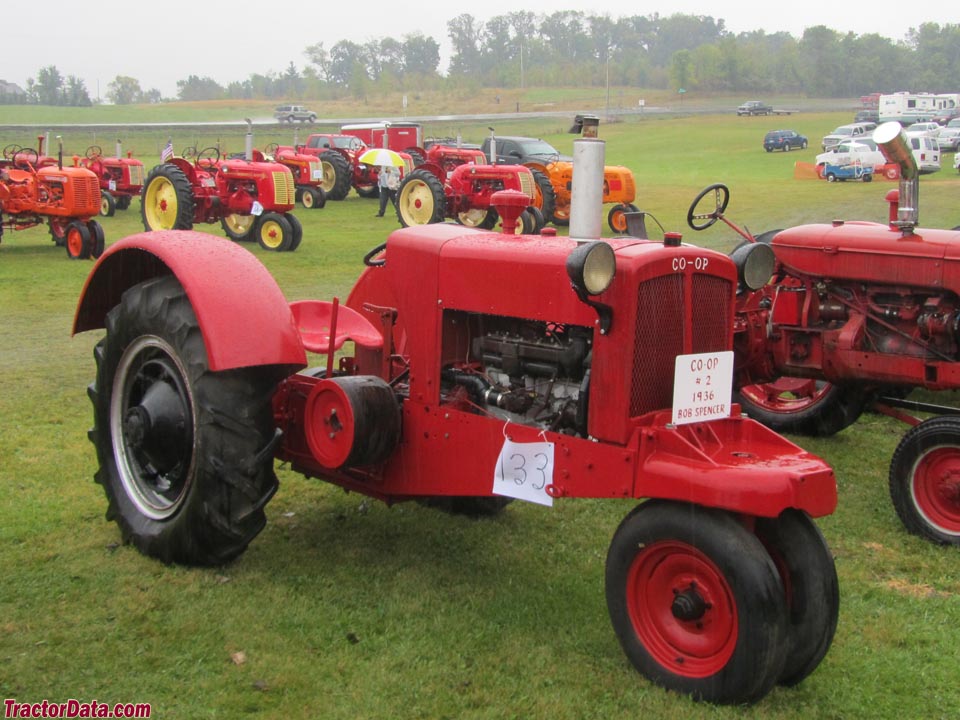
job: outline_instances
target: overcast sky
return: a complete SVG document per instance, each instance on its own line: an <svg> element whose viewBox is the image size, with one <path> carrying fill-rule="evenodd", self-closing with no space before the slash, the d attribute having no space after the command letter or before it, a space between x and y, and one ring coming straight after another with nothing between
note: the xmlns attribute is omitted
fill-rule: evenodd
<svg viewBox="0 0 960 720"><path fill-rule="evenodd" d="M37 6L21 6L19 22L6 18L0 79L26 86L27 78L36 78L39 68L54 64L63 76L75 75L83 79L92 98L105 96L108 84L119 74L137 78L143 90L159 89L164 97L176 97L176 82L192 75L211 77L222 85L247 79L253 73L281 72L292 62L300 69L308 63L303 49L322 40L327 50L343 38L360 43L383 37L399 39L418 31L440 42L443 66L448 56L447 21L466 11L481 21L522 8L540 15L571 8L616 17L676 13L711 16L722 20L732 33L761 29L768 33L786 31L799 38L807 26L824 25L839 32L876 33L897 41L924 22L958 23L958 12L948 10L952 2L925 2L914 7L890 0L875 0L869 3L808 0L787 3L758 0L729 0L723 3L700 0L653 0L648 3L624 0L602 0L596 3L563 4L563 0L485 0L469 4L437 0L341 2L246 3L235 0L164 0L160 2L101 0L87 4L73 0L45 0Z"/></svg>

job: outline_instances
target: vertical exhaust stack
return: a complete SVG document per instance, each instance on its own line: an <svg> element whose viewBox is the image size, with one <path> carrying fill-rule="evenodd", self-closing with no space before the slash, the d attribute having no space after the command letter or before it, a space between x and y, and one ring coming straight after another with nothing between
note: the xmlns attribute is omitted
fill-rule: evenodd
<svg viewBox="0 0 960 720"><path fill-rule="evenodd" d="M919 221L919 170L905 134L900 124L894 121L881 124L873 133L873 139L877 144L887 161L898 165L900 169L899 200L896 220L891 223L905 234L911 234Z"/></svg>
<svg viewBox="0 0 960 720"><path fill-rule="evenodd" d="M116 142L115 150L117 159L122 159L122 147L121 140L118 138Z"/></svg>
<svg viewBox="0 0 960 720"><path fill-rule="evenodd" d="M574 141L569 236L577 240L595 240L602 237L602 215L605 154L605 142L596 138L581 138Z"/></svg>
<svg viewBox="0 0 960 720"><path fill-rule="evenodd" d="M253 141L252 120L248 118L244 119L247 124L247 133L245 139L245 159L249 162L253 160Z"/></svg>

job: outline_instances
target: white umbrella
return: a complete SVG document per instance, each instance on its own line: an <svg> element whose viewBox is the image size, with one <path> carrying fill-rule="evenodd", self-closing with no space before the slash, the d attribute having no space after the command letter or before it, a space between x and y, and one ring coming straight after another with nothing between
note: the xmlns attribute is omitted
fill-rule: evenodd
<svg viewBox="0 0 960 720"><path fill-rule="evenodd" d="M371 149L361 154L358 160L361 163L376 166L384 166L405 167L405 162L401 155L391 150L382 148Z"/></svg>

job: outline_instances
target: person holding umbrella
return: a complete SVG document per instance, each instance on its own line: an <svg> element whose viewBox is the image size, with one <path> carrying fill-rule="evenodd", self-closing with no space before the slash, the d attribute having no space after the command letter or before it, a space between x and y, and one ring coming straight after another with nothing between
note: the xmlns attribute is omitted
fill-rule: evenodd
<svg viewBox="0 0 960 720"><path fill-rule="evenodd" d="M378 181L379 191L379 211L376 217L383 217L384 215L388 199L396 207L396 194L399 183L399 173L396 167L389 165L385 165L380 168Z"/></svg>

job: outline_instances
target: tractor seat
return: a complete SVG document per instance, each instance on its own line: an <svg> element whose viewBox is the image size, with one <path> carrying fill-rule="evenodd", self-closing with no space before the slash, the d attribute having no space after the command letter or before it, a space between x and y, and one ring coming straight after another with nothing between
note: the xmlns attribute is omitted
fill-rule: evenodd
<svg viewBox="0 0 960 720"><path fill-rule="evenodd" d="M304 347L309 351L317 353L326 353L330 348L330 334L333 302L307 300L290 303L290 308ZM336 331L333 346L335 350L340 348L347 339L352 340L358 345L371 349L380 349L383 345L383 337L379 330L358 312L342 304L338 308Z"/></svg>

